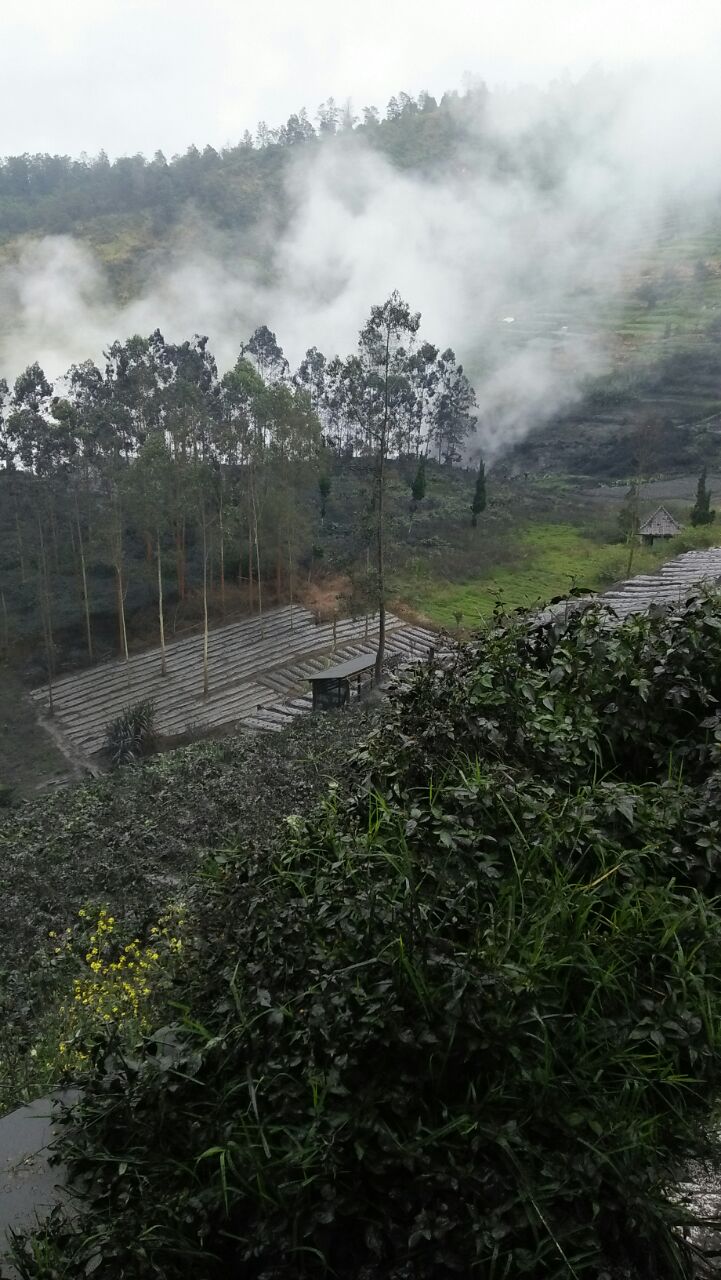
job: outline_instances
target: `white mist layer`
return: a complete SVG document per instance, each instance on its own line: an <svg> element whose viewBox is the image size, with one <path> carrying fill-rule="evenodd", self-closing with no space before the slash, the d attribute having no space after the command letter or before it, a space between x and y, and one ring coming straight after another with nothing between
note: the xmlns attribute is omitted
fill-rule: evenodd
<svg viewBox="0 0 721 1280"><path fill-rule="evenodd" d="M423 317L423 336L443 347L452 346L473 378L479 401L479 444L490 459L524 435L536 422L574 401L586 378L607 368L610 357L602 319L651 247L669 203L679 218L697 224L700 210L710 210L721 188L721 82L697 64L692 75L645 72L634 79L591 75L578 85L561 84L549 95L535 90L494 96L477 127L488 147L509 146L516 162L514 176L478 164L473 146L455 147L442 180L397 171L357 137L295 155L288 177L294 213L285 234L265 247L272 264L271 283L262 283L237 242L201 227L189 228L132 303L115 304L104 271L89 249L70 237L50 237L26 243L16 262L0 269L0 302L4 316L0 346L0 372L10 379L36 358L52 378L60 375L74 362L100 357L110 341L159 328L170 341L206 332L222 370L234 363L239 345L260 322L272 327L293 365L311 345L330 355L351 351L369 309L396 288ZM557 178L551 190L540 189L533 157L550 153ZM569 118L559 140L553 129L560 112Z"/></svg>

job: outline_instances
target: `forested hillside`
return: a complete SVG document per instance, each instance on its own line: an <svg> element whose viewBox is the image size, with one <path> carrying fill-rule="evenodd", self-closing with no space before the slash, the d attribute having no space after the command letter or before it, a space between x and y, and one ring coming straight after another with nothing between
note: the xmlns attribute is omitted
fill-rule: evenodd
<svg viewBox="0 0 721 1280"><path fill-rule="evenodd" d="M242 269L249 282L287 291L296 281L278 277L277 249L300 207L304 175L318 162L341 165L333 181L342 186L356 158L375 156L390 166L382 173L404 175L429 183L417 196L450 198L482 180L491 194L501 191L562 218L570 181L585 161L590 123L584 85L536 93L527 123L504 128L497 122L529 110L523 95L475 87L445 94L439 102L426 93L393 97L383 112L324 102L314 114L301 109L278 128L261 122L235 145L220 149L191 147L181 156L70 157L42 155L9 157L0 163L0 261L10 272L12 290L21 276L11 275L27 246L42 236L69 235L91 250L119 303L136 299L150 277L158 284L177 259L213 248L213 236L221 236L223 270ZM516 379L522 409L509 408L514 383L493 398L481 420L482 431L512 457L520 436L519 468L623 476L633 470L633 432L651 417L657 424L658 471L690 466L717 458L721 381L717 356L721 310L721 217L715 203L668 203L656 225L641 216L631 245L624 244L620 279L613 241L600 252L589 238L589 279L595 280L594 252L609 283L599 292L582 274L559 294L553 278L536 286L532 264L502 267L503 299L492 332L475 333L470 321L454 340L477 390L492 382L496 366L534 358L549 368L535 395ZM469 243L452 251L460 266L483 252L483 199L460 232ZM33 290L69 289L71 275L55 283L40 273ZM602 370L583 372L589 348L603 353ZM363 186L344 197L361 210L371 197ZM302 307L304 262L291 256L282 271L300 270ZM10 332L15 293L10 292L2 327ZM439 229L441 255L447 255L451 227ZM610 114L616 104L601 97L597 115ZM200 293L218 291L219 279L211 274ZM343 269L338 280L328 278L329 297L342 287ZM502 420L510 413L514 428L506 433ZM328 210L319 206L313 215L323 220ZM546 272L541 244L537 266ZM474 217L479 226L478 243L473 240ZM69 303L70 324L78 323Z"/></svg>
<svg viewBox="0 0 721 1280"><path fill-rule="evenodd" d="M155 602L151 632L163 644L167 627L175 630L179 610L187 626L186 600L193 594L207 629L210 611L222 618L240 607L261 614L270 601L298 599L320 570L343 575L347 608L360 612L384 608L386 505L397 478L389 475L395 461L405 493L399 504L407 541L426 498L429 461L450 469L475 424L473 389L453 352L425 343L410 349L420 319L395 295L372 312L354 355L330 360L313 348L293 373L274 334L262 326L242 345L235 366L221 377L205 337L172 345L158 332L111 345L104 370L91 362L71 368L57 393L37 362L17 379L0 412L0 483L2 650L34 657L35 672L49 678L67 662L92 661L107 652L111 616L114 647L127 658L130 644L148 634L147 604ZM486 508L482 469L472 510L473 480L459 474L459 514L468 528Z"/></svg>
<svg viewBox="0 0 721 1280"><path fill-rule="evenodd" d="M115 221L151 216L153 236L161 237L165 229L180 219L191 201L214 225L233 228L248 227L261 217L277 224L287 211L281 177L298 148L318 148L334 139L346 146L351 135L402 168L415 168L430 172L458 163L459 143L485 153L488 166L510 164L510 154L497 155L476 131L486 91L478 88L462 96L456 92L445 94L439 103L425 92L415 98L404 92L390 100L384 115L368 106L359 118L348 104L342 109L331 99L321 105L314 123L304 108L276 129L261 121L253 134L247 130L239 144L222 149L189 147L185 154L168 159L159 151L150 160L140 154L110 161L104 153L94 158L41 155L8 157L0 163L0 240L24 233L49 234L81 232L106 217ZM537 156L538 181L544 181L543 157Z"/></svg>
<svg viewBox="0 0 721 1280"><path fill-rule="evenodd" d="M270 247L292 213L292 200L286 181L291 164L301 156L307 159L324 147L368 146L400 168L431 174L460 168L459 146L481 153L484 147L475 130L484 90L470 94L449 93L438 103L426 93L414 98L404 92L391 100L383 117L373 106L364 110L360 120L349 107L342 110L331 100L321 105L314 125L304 108L277 129L260 122L254 133L247 131L238 145L222 149L189 147L185 154L167 159L159 151L151 159L138 155L109 160L103 152L95 158L42 155L8 157L0 163L0 247L11 258L23 236L71 234L89 243L104 262L119 297L131 297L142 281L142 263L168 246L175 232L186 222L200 219L205 227L243 234L261 270L270 266ZM504 158L489 154L487 164L504 163Z"/></svg>

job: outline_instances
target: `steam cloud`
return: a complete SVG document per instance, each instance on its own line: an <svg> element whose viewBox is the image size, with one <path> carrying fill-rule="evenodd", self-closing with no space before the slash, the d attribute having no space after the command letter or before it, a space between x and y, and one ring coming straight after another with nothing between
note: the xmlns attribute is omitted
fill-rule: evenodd
<svg viewBox="0 0 721 1280"><path fill-rule="evenodd" d="M16 260L0 268L0 300L5 318L0 344L0 371L10 378L36 358L54 378L75 361L99 357L110 340L159 327L170 341L207 332L222 370L234 363L240 342L261 322L274 329L292 364L313 344L330 355L351 350L370 307L396 288L423 317L423 336L456 350L475 382L479 403L479 444L491 459L543 417L572 402L587 376L603 371L610 359L607 316L646 261L671 206L680 227L699 226L710 215L721 188L721 84L697 65L693 77L658 69L623 77L592 73L576 84L562 83L545 93L530 90L493 94L470 125L467 143L455 145L441 176L423 178L394 168L356 136L295 156L288 178L294 212L289 226L276 242L259 227L273 271L261 279L250 245L195 224L184 227L166 261L157 264L140 296L124 306L115 303L104 271L89 249L67 236L27 242ZM514 159L510 168L493 160L503 150ZM554 182L540 180L552 169Z"/></svg>

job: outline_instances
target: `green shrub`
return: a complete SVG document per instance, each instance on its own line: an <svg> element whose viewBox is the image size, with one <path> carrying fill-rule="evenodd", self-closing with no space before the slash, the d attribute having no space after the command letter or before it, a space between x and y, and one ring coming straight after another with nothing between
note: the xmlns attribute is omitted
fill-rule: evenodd
<svg viewBox="0 0 721 1280"><path fill-rule="evenodd" d="M156 708L154 700L144 700L124 709L120 716L109 724L106 731L106 752L114 768L129 763L146 755L152 750L156 740L155 723Z"/></svg>
<svg viewBox="0 0 721 1280"><path fill-rule="evenodd" d="M351 1280L447 1280L453 1277L558 1280L691 1278L695 1257L683 1229L693 1216L674 1192L690 1161L719 1160L713 1111L721 1076L721 854L718 702L721 695L721 603L699 595L678 612L610 625L598 611L540 628L526 620L499 619L487 635L460 649L452 670L426 669L397 690L385 723L352 762L345 792L332 787L319 815L293 819L276 850L217 863L182 992L185 1016L147 1037L131 1057L101 1038L91 1049L94 1064L66 1148L72 1172L86 1178L89 1197L79 1218L52 1223L45 1237L74 1274L97 1272L109 1280L151 1276L283 1280L334 1275ZM52 1272L31 1261L28 1243L22 1275L47 1278Z"/></svg>

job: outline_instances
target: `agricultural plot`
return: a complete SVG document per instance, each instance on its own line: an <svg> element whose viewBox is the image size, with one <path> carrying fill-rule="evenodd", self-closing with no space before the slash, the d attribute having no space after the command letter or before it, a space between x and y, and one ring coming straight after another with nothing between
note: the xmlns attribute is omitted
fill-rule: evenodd
<svg viewBox="0 0 721 1280"><path fill-rule="evenodd" d="M623 617L630 613L644 610L654 604L673 604L681 601L693 587L705 582L713 583L721 581L721 547L689 551L666 563L655 574L642 574L630 579L605 595L604 599L619 616Z"/></svg>
<svg viewBox="0 0 721 1280"><path fill-rule="evenodd" d="M102 750L108 723L129 705L148 698L155 701L157 731L164 736L206 733L227 726L279 731L296 716L311 711L308 677L337 662L374 651L377 641L378 617L338 620L335 627L329 623L318 624L313 613L296 606L282 608L215 629L210 633L208 649L209 693L203 696L203 637L199 634L166 646L167 675L161 675L161 650L155 649L65 677L53 685L54 726L62 732L74 752L89 758ZM436 638L432 632L387 615L386 654L409 663L425 660ZM40 713L49 715L49 690L45 685L31 694Z"/></svg>
<svg viewBox="0 0 721 1280"><path fill-rule="evenodd" d="M65 738L73 753L88 758L102 751L108 723L129 705L146 698L155 700L157 732L167 737L207 733L228 726L258 730L280 730L297 716L311 712L309 677L338 662L374 652L377 641L377 617L338 620L336 624L316 622L314 615L305 609L287 607L268 612L262 621L255 616L211 631L208 650L209 694L203 697L203 640L201 634L169 644L166 650L167 676L161 676L160 649L153 649L124 661L113 661L63 678L53 685L54 726ZM666 563L657 573L636 575L603 597L619 616L657 604L678 602L690 589L704 581L721 582L721 548L692 550ZM386 655L407 664L425 660L438 637L426 628L409 625L393 615L387 615ZM31 694L40 714L49 714L49 692L45 685Z"/></svg>

